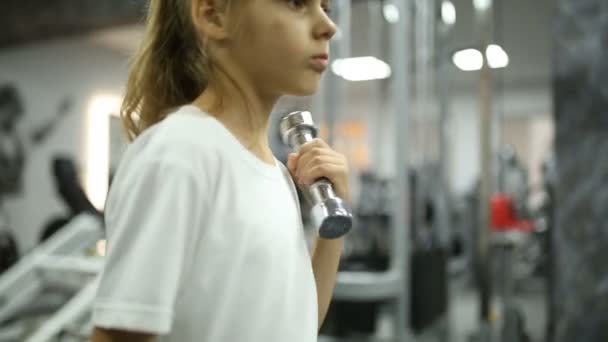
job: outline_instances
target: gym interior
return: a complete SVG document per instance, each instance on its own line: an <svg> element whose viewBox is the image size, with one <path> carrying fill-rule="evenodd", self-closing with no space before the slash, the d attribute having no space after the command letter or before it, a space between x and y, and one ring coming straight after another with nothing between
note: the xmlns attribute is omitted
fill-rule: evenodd
<svg viewBox="0 0 608 342"><path fill-rule="evenodd" d="M293 111L309 111L315 125L315 132L349 160L353 193L352 227L346 237L331 305L318 341L389 341L608 342L608 227L605 215L608 203L608 143L608 2L601 0L333 0L331 15L339 30L331 42L332 58L319 90L313 97L284 97L271 116L270 140L276 157L285 163L290 149L281 132L281 119ZM128 62L141 40L145 0L4 1L0 15L0 268L0 341L88 341L92 330L91 307L106 248L104 236L104 205L113 174L128 143L118 114L127 75ZM317 232L311 204L301 195L302 218L307 238L312 239Z"/></svg>

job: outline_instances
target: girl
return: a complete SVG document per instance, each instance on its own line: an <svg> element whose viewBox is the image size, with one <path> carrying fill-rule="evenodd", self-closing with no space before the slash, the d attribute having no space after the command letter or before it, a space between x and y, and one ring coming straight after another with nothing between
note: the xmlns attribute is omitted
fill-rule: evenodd
<svg viewBox="0 0 608 342"><path fill-rule="evenodd" d="M315 92L328 62L329 41L337 29L328 16L329 0L151 0L144 42L133 63L121 112L132 142L126 152L115 176L106 207L106 219L108 246L106 266L102 275L94 309L94 341L305 342L315 342L331 298L343 241L318 239L311 257L307 250L291 175L302 187L323 176L332 181L339 196L349 199L348 170L345 158L317 138L288 160L289 171L273 157L268 140L269 116L277 100L284 95L306 96Z"/></svg>

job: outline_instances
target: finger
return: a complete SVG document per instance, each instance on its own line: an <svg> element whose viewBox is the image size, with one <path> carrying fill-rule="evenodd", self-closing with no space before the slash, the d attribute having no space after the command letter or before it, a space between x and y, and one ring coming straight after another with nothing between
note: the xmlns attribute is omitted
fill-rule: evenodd
<svg viewBox="0 0 608 342"><path fill-rule="evenodd" d="M338 176L345 172L344 165L326 163L319 165L315 166L308 170L306 174L302 178L302 184L309 185L313 183L317 180L323 178L328 178L333 184L338 177Z"/></svg>
<svg viewBox="0 0 608 342"><path fill-rule="evenodd" d="M313 155L310 153L301 157L298 162L298 166L296 170L296 177L301 183L304 179L308 179L307 175L310 169L320 165L327 164L338 164L336 165L344 164L342 160L337 156L329 154L325 154Z"/></svg>
<svg viewBox="0 0 608 342"><path fill-rule="evenodd" d="M319 179L327 175L319 175L318 172L325 170L325 167L331 168L336 167L343 169L343 170L347 168L339 160L328 158L327 157L310 163L299 171L297 179L302 184L310 184ZM316 173L312 171L317 169Z"/></svg>
<svg viewBox="0 0 608 342"><path fill-rule="evenodd" d="M289 170L293 175L297 168L298 160L299 155L295 153L290 153L288 156L288 157L287 165Z"/></svg>
<svg viewBox="0 0 608 342"><path fill-rule="evenodd" d="M329 148L329 145L323 140L319 138L316 138L311 141L304 144L302 146L299 151L299 154L307 153L308 151L313 149L316 148Z"/></svg>
<svg viewBox="0 0 608 342"><path fill-rule="evenodd" d="M298 155L298 164L296 169L298 170L302 169L305 165L308 165L312 159L321 157L329 155L329 150L321 147L312 147L307 150L302 152L302 150Z"/></svg>
<svg viewBox="0 0 608 342"><path fill-rule="evenodd" d="M298 167L306 164L312 159L323 156L330 156L334 158L338 159L345 163L346 163L346 158L341 154L335 151L328 147L317 146L309 145L307 150L302 151L297 155L299 156L298 163Z"/></svg>

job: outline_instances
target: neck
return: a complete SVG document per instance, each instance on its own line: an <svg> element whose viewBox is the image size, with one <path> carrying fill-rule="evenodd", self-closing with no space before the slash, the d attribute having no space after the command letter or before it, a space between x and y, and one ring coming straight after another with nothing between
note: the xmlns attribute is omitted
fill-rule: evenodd
<svg viewBox="0 0 608 342"><path fill-rule="evenodd" d="M280 96L263 96L255 91L252 87L243 87L239 90L230 82L223 82L221 89L212 83L205 90L192 104L212 115L219 121L249 150L265 162L274 163L273 157L268 139L269 119L271 112Z"/></svg>

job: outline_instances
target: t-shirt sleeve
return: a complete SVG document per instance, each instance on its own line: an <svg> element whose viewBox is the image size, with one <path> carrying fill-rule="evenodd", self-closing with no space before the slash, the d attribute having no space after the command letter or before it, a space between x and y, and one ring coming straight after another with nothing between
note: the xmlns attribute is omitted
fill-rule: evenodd
<svg viewBox="0 0 608 342"><path fill-rule="evenodd" d="M96 327L151 333L160 335L168 333L172 327L173 310L184 271L190 264L204 213L205 204L201 193L203 189L194 172L185 166L166 161L147 161L127 170L123 178L115 180L106 205L106 225L107 241L106 264L101 276L93 311L93 321Z"/></svg>

